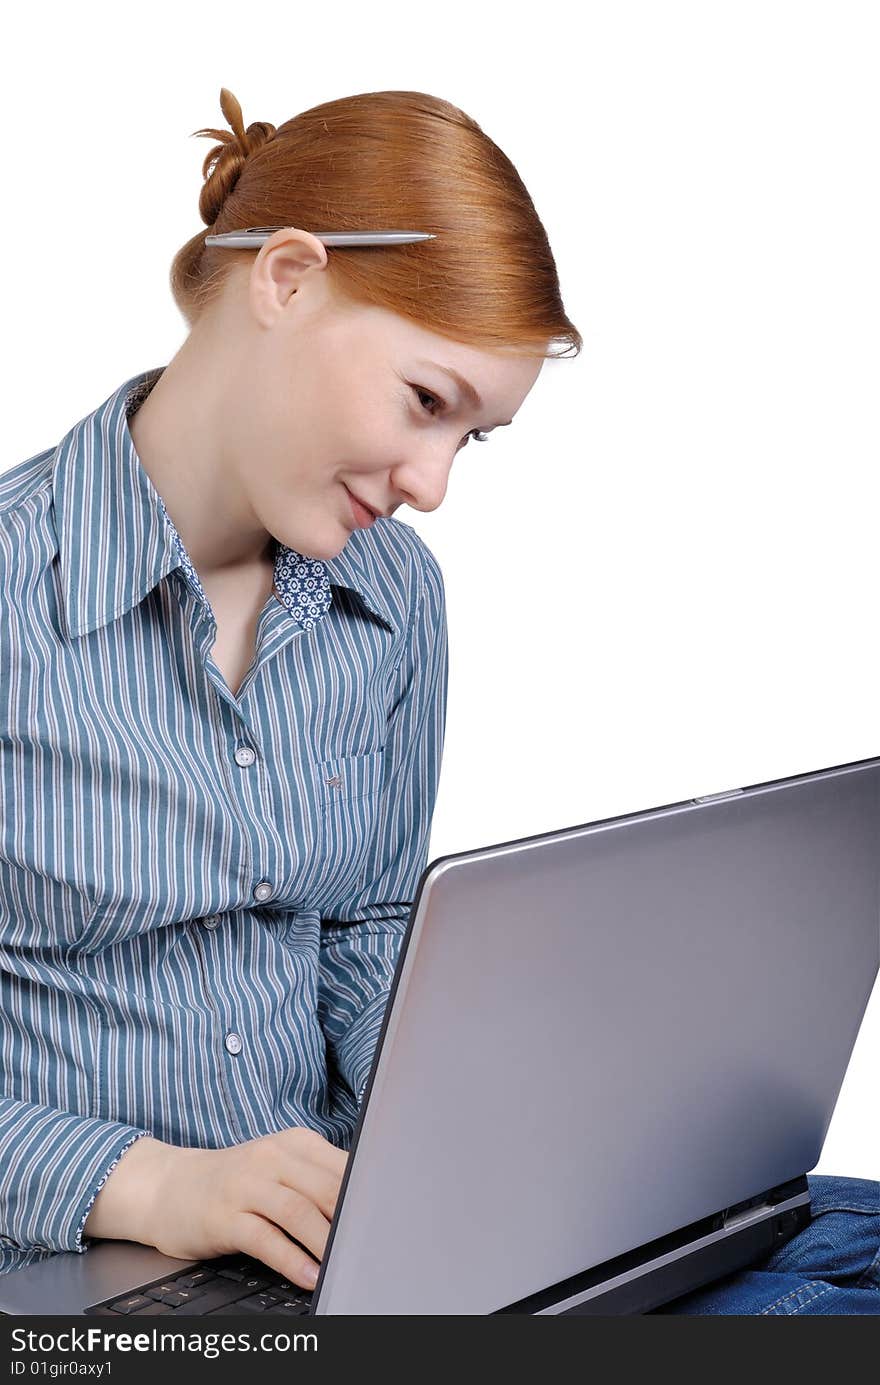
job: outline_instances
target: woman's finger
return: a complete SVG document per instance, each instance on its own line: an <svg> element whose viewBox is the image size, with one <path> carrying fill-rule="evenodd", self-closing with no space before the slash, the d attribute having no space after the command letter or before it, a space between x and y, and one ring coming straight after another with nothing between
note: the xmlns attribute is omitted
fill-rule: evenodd
<svg viewBox="0 0 880 1385"><path fill-rule="evenodd" d="M243 1213L241 1220L241 1229L236 1239L242 1252L249 1255L277 1272L284 1278L309 1291L315 1288L320 1266L303 1250L292 1242L277 1225L255 1213Z"/></svg>
<svg viewBox="0 0 880 1385"><path fill-rule="evenodd" d="M299 1242L319 1262L322 1258L325 1250L330 1228L330 1221L313 1201L299 1189L291 1188L283 1184L268 1180L260 1183L249 1201L252 1211L268 1219Z"/></svg>
<svg viewBox="0 0 880 1385"><path fill-rule="evenodd" d="M308 1197L328 1220L332 1219L338 1199L342 1178L335 1172L308 1162L295 1156L286 1156L280 1150L278 1162L271 1170L271 1176L278 1186L298 1192Z"/></svg>

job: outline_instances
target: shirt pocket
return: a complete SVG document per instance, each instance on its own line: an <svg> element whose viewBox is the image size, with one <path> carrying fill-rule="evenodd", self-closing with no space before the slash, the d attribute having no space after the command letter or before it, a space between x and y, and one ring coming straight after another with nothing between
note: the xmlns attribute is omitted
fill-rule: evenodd
<svg viewBox="0 0 880 1385"><path fill-rule="evenodd" d="M314 787L318 809L314 859L312 864L310 897L313 904L328 905L351 893L363 883L367 861L377 828L385 758L384 749L354 755L335 756L313 763Z"/></svg>

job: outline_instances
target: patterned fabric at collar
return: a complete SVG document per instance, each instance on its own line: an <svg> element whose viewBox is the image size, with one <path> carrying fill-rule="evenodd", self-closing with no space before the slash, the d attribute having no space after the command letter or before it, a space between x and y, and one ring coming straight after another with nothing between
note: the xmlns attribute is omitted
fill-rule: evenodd
<svg viewBox="0 0 880 1385"><path fill-rule="evenodd" d="M138 458L127 423L166 368L157 367L127 379L104 403L74 426L56 448L53 469L53 495L67 629L75 636L86 634L125 614L178 565L188 584L210 611L210 604L190 558L165 505ZM362 605L394 632L400 632L401 613L384 564L376 561L387 545L377 545L372 531L355 530L342 551L332 559L309 558L276 541L274 585L277 598L302 629L311 630L332 607L332 586L354 590Z"/></svg>
<svg viewBox="0 0 880 1385"><path fill-rule="evenodd" d="M308 631L330 609L332 598L329 579L323 561L305 557L294 550L276 542L275 587L281 601L300 625ZM160 496L161 510L170 528L187 579L200 598L211 607L196 571Z"/></svg>
<svg viewBox="0 0 880 1385"><path fill-rule="evenodd" d="M308 630L329 610L332 600L329 577L322 561L305 557L294 550L276 541L275 587L280 599L296 621ZM197 594L210 608L210 604L197 573L161 497L159 497L160 508L170 529L187 579ZM125 414L128 421L158 380L158 373L151 372L144 375L126 397Z"/></svg>
<svg viewBox="0 0 880 1385"><path fill-rule="evenodd" d="M330 608L332 601L329 578L324 565L320 560L311 559L276 541L275 587L279 597L294 619L306 630L313 628L315 624ZM160 495L158 504L171 532L186 577L201 600L210 608L210 604L198 575L163 501ZM141 377L136 387L127 394L125 408L126 420L130 419L155 384L160 372L150 372Z"/></svg>

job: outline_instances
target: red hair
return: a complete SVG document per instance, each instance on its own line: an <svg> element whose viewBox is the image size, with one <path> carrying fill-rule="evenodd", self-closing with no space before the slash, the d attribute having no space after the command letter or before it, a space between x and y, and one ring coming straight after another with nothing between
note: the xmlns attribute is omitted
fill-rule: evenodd
<svg viewBox="0 0 880 1385"><path fill-rule="evenodd" d="M233 131L210 129L192 132L222 141L205 157L198 212L213 234L249 226L279 225L321 231L396 227L437 233L437 239L395 246L327 248L328 266L334 289L352 301L380 306L443 336L486 350L510 349L545 358L580 353L583 339L564 311L555 263L544 227L513 164L471 117L442 99L414 91L382 91L355 95L319 104L276 127L265 121L244 126L240 105L230 91L222 87L219 105ZM223 286L231 268L252 252L205 246L203 230L189 240L175 256L169 277L175 302L190 326ZM568 349L549 350L555 341Z"/></svg>

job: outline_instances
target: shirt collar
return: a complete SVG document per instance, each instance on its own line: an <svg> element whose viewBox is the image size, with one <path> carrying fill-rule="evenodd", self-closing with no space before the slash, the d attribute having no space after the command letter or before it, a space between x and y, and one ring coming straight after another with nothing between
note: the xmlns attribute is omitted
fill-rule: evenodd
<svg viewBox="0 0 880 1385"><path fill-rule="evenodd" d="M58 444L53 459L53 496L63 599L67 628L75 636L86 634L125 614L148 594L158 582L179 565L202 601L206 598L176 528L136 452L127 420L152 388L166 367L158 367L128 378L98 408L77 423ZM347 587L394 632L399 619L377 580L369 530L354 530L343 551L332 559L311 560L278 542L276 546L275 584L292 618L308 629L323 617L332 602L331 587Z"/></svg>

